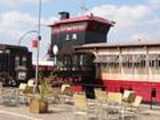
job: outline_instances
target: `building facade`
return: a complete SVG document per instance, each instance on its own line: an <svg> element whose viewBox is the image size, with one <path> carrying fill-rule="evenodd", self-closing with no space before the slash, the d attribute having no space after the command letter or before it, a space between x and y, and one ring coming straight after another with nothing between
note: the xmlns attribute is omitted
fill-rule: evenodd
<svg viewBox="0 0 160 120"><path fill-rule="evenodd" d="M125 90L131 90L135 91L137 95L139 95L143 96L145 102L146 101L151 101L152 96L153 97L155 101L160 101L160 43L151 43L145 44L139 43L133 44L97 44L83 45L79 47L76 48L76 51L80 52L89 52L95 55L95 59L94 62L96 66L96 79L99 81L103 81L103 84L107 91L122 92Z"/></svg>
<svg viewBox="0 0 160 120"><path fill-rule="evenodd" d="M51 25L50 24L51 30L51 47L52 49L54 45L57 45L60 51L59 50L59 54L71 54L73 51L73 47L77 45L81 45L91 43L99 43L103 42L103 43L107 42L107 35L111 27L112 25L113 27L113 22L110 21L93 15L94 14L84 16L76 17L70 17L69 13L67 12L61 12L61 19ZM53 54L52 51L51 53ZM67 52L66 50L67 48Z"/></svg>
<svg viewBox="0 0 160 120"><path fill-rule="evenodd" d="M32 54L26 47L10 45L0 44L0 77L1 83L2 81L4 85L15 86L16 86L21 82L26 82L29 78L33 77L32 68Z"/></svg>

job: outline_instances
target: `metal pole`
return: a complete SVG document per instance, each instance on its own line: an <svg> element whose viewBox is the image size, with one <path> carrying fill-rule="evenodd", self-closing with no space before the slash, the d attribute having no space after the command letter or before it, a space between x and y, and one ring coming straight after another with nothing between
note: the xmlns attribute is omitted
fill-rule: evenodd
<svg viewBox="0 0 160 120"><path fill-rule="evenodd" d="M34 92L35 94L38 85L39 77L39 55L40 47L41 33L41 18L42 4L42 0L39 0L38 9L38 40L37 53L37 59L36 72L36 76L35 87Z"/></svg>
<svg viewBox="0 0 160 120"><path fill-rule="evenodd" d="M55 66L57 66L57 56L55 54L54 60L55 58L54 63L55 61Z"/></svg>
<svg viewBox="0 0 160 120"><path fill-rule="evenodd" d="M30 30L32 31L28 31L23 34L21 34L23 35L19 37L17 45L21 45L22 40L27 36L25 35L31 34L29 33L34 33L38 34L38 31L36 30Z"/></svg>

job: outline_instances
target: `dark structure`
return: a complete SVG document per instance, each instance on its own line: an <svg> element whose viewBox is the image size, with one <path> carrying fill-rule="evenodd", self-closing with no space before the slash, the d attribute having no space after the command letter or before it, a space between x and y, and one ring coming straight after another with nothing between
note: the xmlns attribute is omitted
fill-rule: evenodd
<svg viewBox="0 0 160 120"><path fill-rule="evenodd" d="M58 61L60 64L60 68L59 72L64 73L68 75L66 76L73 77L81 76L81 82L83 87L86 91L87 96L90 97L94 97L93 92L93 87L94 86L90 85L95 83L95 67L93 63L95 57L93 54L87 53L86 54L82 53L75 52L74 48L77 46L85 44L96 43L106 43L107 41L107 36L110 29L114 24L114 23L108 20L95 16L92 14L84 16L70 18L70 16L68 12L60 12L61 18L60 16L60 20L51 25L50 25L52 33L51 34L51 46L49 51L50 57L54 57L52 50L54 45L57 45L59 49L58 57ZM64 78L64 74L63 75Z"/></svg>
<svg viewBox="0 0 160 120"><path fill-rule="evenodd" d="M111 26L113 26L114 23L100 17L94 16L93 14L79 17L76 17L70 18L70 16L68 12L60 12L61 17L59 21L54 23L55 24L50 25L52 33L51 34L51 47L54 47L52 46L57 45L60 50L60 54L62 52L64 48L67 48L69 50L68 48L72 49L72 46L85 44L90 43L96 43L107 42L107 35L109 31Z"/></svg>
<svg viewBox="0 0 160 120"><path fill-rule="evenodd" d="M32 73L32 53L28 51L29 50L25 47L22 47L18 46L8 45L0 44L0 79L3 84L8 86L16 86L21 82L26 82L30 77L31 79Z"/></svg>

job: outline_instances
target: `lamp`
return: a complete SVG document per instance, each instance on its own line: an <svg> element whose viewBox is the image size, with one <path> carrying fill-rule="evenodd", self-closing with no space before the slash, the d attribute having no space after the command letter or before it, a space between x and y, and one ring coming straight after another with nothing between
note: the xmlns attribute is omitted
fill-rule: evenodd
<svg viewBox="0 0 160 120"><path fill-rule="evenodd" d="M38 37L37 50L37 62L36 69L36 73L35 78L36 76L35 86L33 90L33 93L36 93L36 88L38 87L39 75L39 58L40 44L40 40L42 39L41 36L41 20L42 6L42 0L39 0L38 9Z"/></svg>
<svg viewBox="0 0 160 120"><path fill-rule="evenodd" d="M59 51L58 46L56 45L54 45L53 48L54 60L56 66L57 64L57 55Z"/></svg>

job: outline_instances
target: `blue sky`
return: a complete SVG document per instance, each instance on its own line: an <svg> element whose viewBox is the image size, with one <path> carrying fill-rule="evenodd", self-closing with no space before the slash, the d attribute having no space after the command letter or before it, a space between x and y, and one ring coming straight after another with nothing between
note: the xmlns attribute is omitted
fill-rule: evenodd
<svg viewBox="0 0 160 120"><path fill-rule="evenodd" d="M138 38L145 42L158 41L160 40L160 0L43 0L42 9L42 24L45 25L53 23L58 17L57 13L60 11L70 11L72 16L76 16L86 14L91 12L95 15L103 17L110 20L115 20L116 24L112 29L109 34L109 42L137 42ZM24 33L28 31L37 29L37 24L38 0L5 0L0 2L0 43L17 44L18 40ZM47 48L50 42L50 29L43 25L42 30L43 41L42 39L41 44L41 59L44 59L47 51ZM31 48L31 39L35 36L34 32L33 34L26 35L23 40L22 45L28 46L33 53L35 57L35 50ZM84 13L80 8L83 2L88 9L88 12Z"/></svg>

